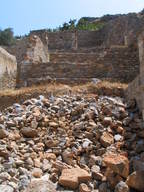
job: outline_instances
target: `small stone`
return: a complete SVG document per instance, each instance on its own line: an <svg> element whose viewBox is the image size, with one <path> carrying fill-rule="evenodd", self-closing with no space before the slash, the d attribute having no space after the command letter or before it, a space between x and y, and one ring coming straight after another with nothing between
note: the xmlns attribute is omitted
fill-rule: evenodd
<svg viewBox="0 0 144 192"><path fill-rule="evenodd" d="M34 165L36 168L40 168L41 166L41 164L40 159L34 159Z"/></svg>
<svg viewBox="0 0 144 192"><path fill-rule="evenodd" d="M45 153L44 157L48 160L54 160L55 162L56 158L56 155L53 153Z"/></svg>
<svg viewBox="0 0 144 192"><path fill-rule="evenodd" d="M118 134L114 136L114 139L116 142L124 140L122 139L124 138L120 135Z"/></svg>
<svg viewBox="0 0 144 192"><path fill-rule="evenodd" d="M91 155L90 158L89 162L89 166L97 165L100 166L102 165L102 157L100 156Z"/></svg>
<svg viewBox="0 0 144 192"><path fill-rule="evenodd" d="M7 137L8 136L8 132L4 129L0 129L0 139L3 139Z"/></svg>
<svg viewBox="0 0 144 192"><path fill-rule="evenodd" d="M15 127L16 125L14 121L7 121L6 124L8 128Z"/></svg>
<svg viewBox="0 0 144 192"><path fill-rule="evenodd" d="M91 192L91 191L88 186L84 183L81 183L79 189L80 192Z"/></svg>
<svg viewBox="0 0 144 192"><path fill-rule="evenodd" d="M14 182L9 182L9 186L10 186L14 189L16 190L18 188L18 184Z"/></svg>
<svg viewBox="0 0 144 192"><path fill-rule="evenodd" d="M142 192L144 191L144 171L136 171L134 172L130 175L128 177L126 183L128 186Z"/></svg>
<svg viewBox="0 0 144 192"><path fill-rule="evenodd" d="M30 184L28 186L24 192L56 192L56 188L54 184L50 181L46 181L41 179L35 179L37 180L32 180Z"/></svg>
<svg viewBox="0 0 144 192"><path fill-rule="evenodd" d="M93 144L92 143L89 139L85 139L82 145L83 148L86 149L91 145L89 144Z"/></svg>
<svg viewBox="0 0 144 192"><path fill-rule="evenodd" d="M103 125L105 126L109 126L112 122L112 118L110 117L105 117L103 120Z"/></svg>
<svg viewBox="0 0 144 192"><path fill-rule="evenodd" d="M112 188L110 189L114 189L117 184L121 181L123 180L123 178L117 174L113 172L110 168L107 168L105 172L105 175L110 187Z"/></svg>
<svg viewBox="0 0 144 192"><path fill-rule="evenodd" d="M22 166L24 163L24 161L20 160L16 160L15 163L17 166Z"/></svg>
<svg viewBox="0 0 144 192"><path fill-rule="evenodd" d="M46 159L43 160L42 168L43 172L50 171L52 166L48 160Z"/></svg>
<svg viewBox="0 0 144 192"><path fill-rule="evenodd" d="M49 177L50 180L54 183L56 183L58 180L58 175L55 173L51 173Z"/></svg>
<svg viewBox="0 0 144 192"><path fill-rule="evenodd" d="M37 136L37 131L34 129L27 127L21 129L21 134L22 132L23 136L30 138L33 138Z"/></svg>
<svg viewBox="0 0 144 192"><path fill-rule="evenodd" d="M73 154L70 152L66 150L62 153L62 155L63 161L69 165L72 165L73 163Z"/></svg>
<svg viewBox="0 0 144 192"><path fill-rule="evenodd" d="M92 166L91 170L93 179L102 181L103 177L103 174L100 173L100 167L96 165Z"/></svg>
<svg viewBox="0 0 144 192"><path fill-rule="evenodd" d="M20 176L19 186L22 190L23 189L28 186L28 185L30 182L30 181L27 175L24 175Z"/></svg>
<svg viewBox="0 0 144 192"><path fill-rule="evenodd" d="M59 125L55 122L49 122L49 126L55 128L57 128Z"/></svg>
<svg viewBox="0 0 144 192"><path fill-rule="evenodd" d="M115 190L114 192L129 192L129 188L127 184L125 182L121 181L116 185Z"/></svg>
<svg viewBox="0 0 144 192"><path fill-rule="evenodd" d="M139 160L135 160L134 159L133 164L134 171L144 171L144 161Z"/></svg>
<svg viewBox="0 0 144 192"><path fill-rule="evenodd" d="M34 168L32 172L32 175L37 178L40 178L41 177L43 172L42 171L40 168Z"/></svg>
<svg viewBox="0 0 144 192"><path fill-rule="evenodd" d="M108 190L108 188L107 183L103 183L99 185L99 192L107 192Z"/></svg>
<svg viewBox="0 0 144 192"><path fill-rule="evenodd" d="M100 141L103 146L106 147L107 147L114 143L114 140L113 135L107 132L104 132L102 136L100 137Z"/></svg>
<svg viewBox="0 0 144 192"><path fill-rule="evenodd" d="M11 186L7 185L0 185L0 192L14 192L14 190Z"/></svg>
<svg viewBox="0 0 144 192"><path fill-rule="evenodd" d="M102 181L104 176L103 175L102 173L94 172L93 173L93 177L95 180Z"/></svg>
<svg viewBox="0 0 144 192"><path fill-rule="evenodd" d="M124 128L120 126L118 126L117 131L119 133L123 133L124 132Z"/></svg>
<svg viewBox="0 0 144 192"><path fill-rule="evenodd" d="M92 172L96 172L99 173L100 171L100 167L96 165L93 165L91 169Z"/></svg>
<svg viewBox="0 0 144 192"><path fill-rule="evenodd" d="M38 122L36 121L32 121L31 124L31 128L36 129L38 126Z"/></svg>
<svg viewBox="0 0 144 192"><path fill-rule="evenodd" d="M4 181L12 179L11 178L11 177L7 172L4 172L0 173L0 179Z"/></svg>

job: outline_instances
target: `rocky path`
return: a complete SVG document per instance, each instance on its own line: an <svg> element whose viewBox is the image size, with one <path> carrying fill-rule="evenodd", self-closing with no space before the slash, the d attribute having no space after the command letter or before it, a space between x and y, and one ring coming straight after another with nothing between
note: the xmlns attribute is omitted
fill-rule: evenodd
<svg viewBox="0 0 144 192"><path fill-rule="evenodd" d="M0 116L0 192L46 192L65 191L69 192L73 191L88 192L113 192L144 191L144 131L142 121L134 104L126 111L126 106L121 98L104 97L95 95L82 96L81 94L69 96L51 97L47 99L41 96L37 99L26 100L22 105L16 104L6 109Z"/></svg>

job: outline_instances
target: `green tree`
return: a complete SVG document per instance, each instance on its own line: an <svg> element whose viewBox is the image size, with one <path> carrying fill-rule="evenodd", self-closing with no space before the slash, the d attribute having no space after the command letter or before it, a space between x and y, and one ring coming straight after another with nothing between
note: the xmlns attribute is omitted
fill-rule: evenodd
<svg viewBox="0 0 144 192"><path fill-rule="evenodd" d="M13 33L13 29L12 28L8 28L4 30L0 30L0 45L10 45L14 44L15 40L14 34Z"/></svg>
<svg viewBox="0 0 144 192"><path fill-rule="evenodd" d="M69 29L72 30L76 28L76 19L72 20L70 18L69 25Z"/></svg>

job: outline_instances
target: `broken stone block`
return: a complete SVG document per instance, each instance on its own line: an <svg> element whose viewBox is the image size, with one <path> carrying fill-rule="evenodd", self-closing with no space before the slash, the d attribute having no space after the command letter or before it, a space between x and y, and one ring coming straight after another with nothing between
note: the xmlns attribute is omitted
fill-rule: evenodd
<svg viewBox="0 0 144 192"><path fill-rule="evenodd" d="M91 179L91 175L85 170L80 168L74 168L70 169L64 169L62 172L62 174L59 179L59 184L65 187L67 187L71 189L75 189L79 186L79 182L86 182L90 180Z"/></svg>
<svg viewBox="0 0 144 192"><path fill-rule="evenodd" d="M128 158L119 154L111 153L107 155L106 155L103 160L103 161L106 165L108 167L111 169L112 169L113 172L116 173L125 178L127 178L127 177L129 174L129 162Z"/></svg>
<svg viewBox="0 0 144 192"><path fill-rule="evenodd" d="M105 147L107 147L114 143L114 139L113 135L107 132L104 132L100 138L100 140L101 144Z"/></svg>

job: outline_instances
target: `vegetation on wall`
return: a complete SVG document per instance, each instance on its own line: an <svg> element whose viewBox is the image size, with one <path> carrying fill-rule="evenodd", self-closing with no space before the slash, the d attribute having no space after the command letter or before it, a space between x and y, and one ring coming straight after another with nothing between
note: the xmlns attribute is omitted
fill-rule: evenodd
<svg viewBox="0 0 144 192"><path fill-rule="evenodd" d="M69 22L64 22L63 25L58 27L54 29L46 29L50 32L61 31L65 31L70 30L68 31L75 30L98 30L102 28L105 24L105 22L100 20L99 19L95 20L97 18L91 18L89 19L88 17L85 17L81 18L77 23L77 20L75 19L72 20L71 18Z"/></svg>
<svg viewBox="0 0 144 192"><path fill-rule="evenodd" d="M4 45L7 46L11 45L15 43L15 39L14 35L13 30L12 28L6 28L8 29L0 30L0 45Z"/></svg>
<svg viewBox="0 0 144 192"><path fill-rule="evenodd" d="M102 28L105 24L105 23L100 21L100 20L90 22L86 19L88 18L81 18L77 24L76 27L78 30L98 30Z"/></svg>

